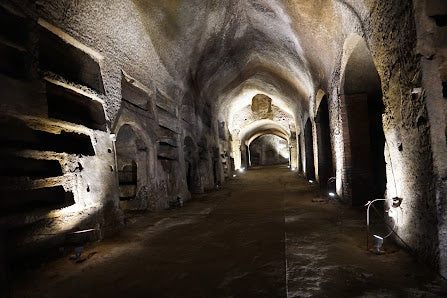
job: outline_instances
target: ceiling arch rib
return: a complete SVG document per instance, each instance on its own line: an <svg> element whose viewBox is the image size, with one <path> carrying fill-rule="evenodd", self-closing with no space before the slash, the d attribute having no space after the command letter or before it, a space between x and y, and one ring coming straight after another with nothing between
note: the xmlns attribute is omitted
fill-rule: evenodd
<svg viewBox="0 0 447 298"><path fill-rule="evenodd" d="M228 109L230 110L228 122L228 128L233 138L239 138L240 132L245 130L247 127L249 128L257 123L261 120L269 120L286 129L287 131L296 132L296 122L292 112L286 110L280 106L276 105L276 101L266 94L256 92L259 90L249 90L247 93L243 95L241 99L234 99L232 103Z"/></svg>
<svg viewBox="0 0 447 298"><path fill-rule="evenodd" d="M227 107L231 105L234 100L240 101L242 99L246 105L250 103L253 93L265 93L273 99L278 106L292 114L292 111L297 108L306 107L305 100L309 98L309 91L300 87L299 82L292 82L282 74L275 71L264 66L258 66L255 68L250 70L249 73L245 73L241 74L248 77L239 77L229 83L220 95L218 100L220 109L219 110L219 114L226 118ZM241 96L245 90L254 90L246 97ZM245 104L238 104L238 106L242 106Z"/></svg>
<svg viewBox="0 0 447 298"><path fill-rule="evenodd" d="M252 86L253 89L258 89L263 92L267 92L281 98L290 107L287 109L292 109L299 102L306 101L313 92L313 85L310 76L307 72L300 70L291 70L280 65L283 64L292 65L286 61L281 61L277 63L268 62L263 59L256 59L245 65L245 67L239 70L237 75L225 77L220 77L218 83L213 85L212 91L219 93L218 100L220 104L220 110L225 109L225 107L239 91L247 86Z"/></svg>
<svg viewBox="0 0 447 298"><path fill-rule="evenodd" d="M283 136L289 139L291 134L289 129L283 126L277 122L267 119L263 119L254 122L246 126L240 131L239 136L239 140L241 140L241 143L244 143L250 139L258 133L269 131Z"/></svg>
<svg viewBox="0 0 447 298"><path fill-rule="evenodd" d="M288 138L289 136L278 130L271 129L269 130L262 130L255 133L250 137L245 142L247 146L251 146L249 145L255 140L261 136L271 134L279 137L287 141L289 141Z"/></svg>

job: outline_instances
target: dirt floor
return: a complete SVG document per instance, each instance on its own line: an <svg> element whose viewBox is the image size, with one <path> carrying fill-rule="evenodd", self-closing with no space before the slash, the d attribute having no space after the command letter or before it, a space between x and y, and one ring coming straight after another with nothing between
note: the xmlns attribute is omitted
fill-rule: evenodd
<svg viewBox="0 0 447 298"><path fill-rule="evenodd" d="M360 210L355 210L334 200L321 198L316 186L312 185L285 166L277 166L250 170L229 181L221 191L196 196L181 208L152 213L127 214L126 230L114 238L86 246L83 255L87 260L78 264L66 257L46 264L40 268L32 270L15 279L13 287L13 297L447 297L447 287L444 280L420 263L416 262L409 254L386 239L384 245L385 255L376 255L366 250L365 223L365 213Z"/></svg>

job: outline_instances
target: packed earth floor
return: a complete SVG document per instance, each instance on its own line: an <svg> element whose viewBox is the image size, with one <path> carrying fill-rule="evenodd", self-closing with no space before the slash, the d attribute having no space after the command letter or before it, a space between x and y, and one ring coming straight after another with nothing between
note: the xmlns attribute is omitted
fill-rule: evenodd
<svg viewBox="0 0 447 298"><path fill-rule="evenodd" d="M68 256L49 262L15 277L12 293L12 297L446 297L447 289L445 282L431 270L415 260L411 255L387 238L384 244L384 254L378 255L366 250L365 231L365 212L320 196L317 186L312 185L285 166L274 166L249 170L228 182L222 190L196 196L181 208L151 213L126 213L126 228L116 237L85 246L82 255L85 261L78 263Z"/></svg>

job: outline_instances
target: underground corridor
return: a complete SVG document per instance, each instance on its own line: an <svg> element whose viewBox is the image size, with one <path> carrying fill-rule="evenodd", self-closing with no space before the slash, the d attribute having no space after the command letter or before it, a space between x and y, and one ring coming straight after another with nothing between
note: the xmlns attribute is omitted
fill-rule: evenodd
<svg viewBox="0 0 447 298"><path fill-rule="evenodd" d="M447 4L446 0L111 0L52 0L34 1L0 0L0 297L447 297Z"/></svg>
<svg viewBox="0 0 447 298"><path fill-rule="evenodd" d="M125 231L114 237L85 247L84 256L89 259L75 266L67 257L53 262L48 266L31 271L19 280L13 290L16 297L259 297L443 297L447 288L442 279L427 267L416 261L403 249L390 242L383 243L386 254L378 255L366 251L364 216L355 210L346 208L333 199L322 199L317 186L296 175L285 164L255 168L235 177L222 190L204 195L198 195L183 207L147 216L143 212L129 218Z"/></svg>

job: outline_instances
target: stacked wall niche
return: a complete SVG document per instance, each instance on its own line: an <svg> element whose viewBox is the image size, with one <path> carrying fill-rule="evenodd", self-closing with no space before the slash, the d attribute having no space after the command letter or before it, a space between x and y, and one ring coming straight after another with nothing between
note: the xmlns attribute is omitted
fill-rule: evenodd
<svg viewBox="0 0 447 298"><path fill-rule="evenodd" d="M116 143L118 179L119 187L120 205L121 209L127 209L128 207L127 201L135 199L137 192L138 176L137 151L137 137L130 125L123 125L118 132Z"/></svg>
<svg viewBox="0 0 447 298"><path fill-rule="evenodd" d="M117 181L119 186L120 210L137 210L156 209L155 202L151 200L152 196L150 189L154 189L150 182L150 178L153 173L155 167L153 137L150 132L155 130L155 119L153 101L153 92L139 81L132 77L124 71L122 71L121 88L121 96L122 98L121 107L116 118L113 128L117 136L116 140L117 166L118 170Z"/></svg>
<svg viewBox="0 0 447 298"><path fill-rule="evenodd" d="M179 125L177 104L173 99L161 90L157 90L155 104L158 121L158 129L157 133L158 139L157 157L161 164L163 169L166 174L166 179L167 195L173 201L177 199L173 196L176 196L179 188L177 181L177 171L179 164L179 131L180 133Z"/></svg>
<svg viewBox="0 0 447 298"><path fill-rule="evenodd" d="M99 58L94 52L57 28L42 20L34 21L0 3L0 48L0 90L4 110L0 114L0 229L8 231L5 243L12 259L28 254L45 252L49 243L53 246L64 246L66 229L71 229L95 226L87 217L73 219L72 206L77 205L81 208L85 206L86 196L80 194L91 192L90 186L79 182L81 177L85 172L84 159L96 159L96 144L93 140L93 135L107 135L106 120L102 101L99 97L104 93ZM64 220L65 215L72 216L70 220ZM65 223L59 226L56 222ZM83 190L78 189L82 185Z"/></svg>

